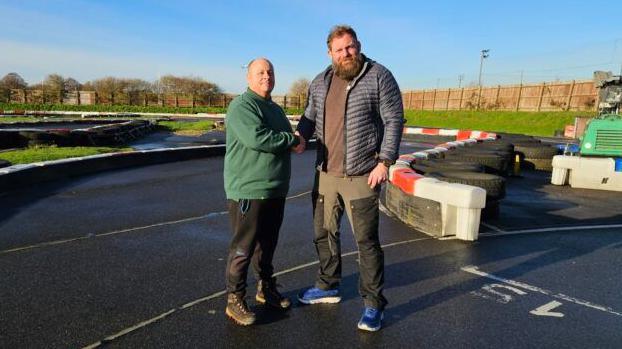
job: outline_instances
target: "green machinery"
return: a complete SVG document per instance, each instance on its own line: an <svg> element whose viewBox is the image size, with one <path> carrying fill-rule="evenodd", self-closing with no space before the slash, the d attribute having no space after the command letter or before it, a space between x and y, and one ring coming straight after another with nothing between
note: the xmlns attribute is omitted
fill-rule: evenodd
<svg viewBox="0 0 622 349"><path fill-rule="evenodd" d="M622 157L622 117L619 113L622 105L622 76L612 76L611 73L599 72L595 72L595 84L599 89L599 116L591 120L587 126L584 134L580 140L581 144L580 155L593 156Z"/></svg>

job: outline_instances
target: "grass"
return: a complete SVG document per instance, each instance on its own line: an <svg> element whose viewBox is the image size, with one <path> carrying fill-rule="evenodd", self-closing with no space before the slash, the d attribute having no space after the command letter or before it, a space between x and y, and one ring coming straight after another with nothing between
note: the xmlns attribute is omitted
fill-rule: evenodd
<svg viewBox="0 0 622 349"><path fill-rule="evenodd" d="M33 117L23 116L25 117L17 116L2 116L4 117L0 117L0 123L4 123L23 122L34 122L41 121L42 119L38 117Z"/></svg>
<svg viewBox="0 0 622 349"><path fill-rule="evenodd" d="M161 130L172 132L179 135L194 136L200 135L214 128L214 122L207 120L200 121L158 121L158 128Z"/></svg>
<svg viewBox="0 0 622 349"><path fill-rule="evenodd" d="M68 147L46 146L36 145L38 146L32 146L25 149L15 150L0 152L0 158L8 161L14 164L22 164L78 157L115 152L132 151L132 148L122 147Z"/></svg>
<svg viewBox="0 0 622 349"><path fill-rule="evenodd" d="M576 116L590 117L595 116L596 112L516 112L494 111L422 111L406 110L405 115L408 126L419 126L445 128L467 129L498 132L517 133L538 136L553 136L556 130L563 130L566 125L573 124Z"/></svg>

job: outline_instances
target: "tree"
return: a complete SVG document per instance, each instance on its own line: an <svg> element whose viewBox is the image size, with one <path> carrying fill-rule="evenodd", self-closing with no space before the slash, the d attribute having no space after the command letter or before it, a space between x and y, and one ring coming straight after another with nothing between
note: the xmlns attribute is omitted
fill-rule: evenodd
<svg viewBox="0 0 622 349"><path fill-rule="evenodd" d="M60 91L64 91L65 87L65 80L61 75L57 74L51 74L46 77L42 83L44 90L47 90L56 92Z"/></svg>
<svg viewBox="0 0 622 349"><path fill-rule="evenodd" d="M44 99L46 101L52 101L62 103L64 95L64 89L65 79L61 75L57 74L49 74L44 80L41 84L43 89Z"/></svg>
<svg viewBox="0 0 622 349"><path fill-rule="evenodd" d="M289 95L296 96L306 96L310 85L310 81L304 78L300 78L292 83L289 90Z"/></svg>
<svg viewBox="0 0 622 349"><path fill-rule="evenodd" d="M64 85L63 87L65 91L77 91L81 89L82 88L82 84L75 79L70 77L64 80Z"/></svg>
<svg viewBox="0 0 622 349"><path fill-rule="evenodd" d="M24 80L18 73L13 72L6 74L0 81L0 86L1 88L10 89L24 89L27 87L27 83Z"/></svg>

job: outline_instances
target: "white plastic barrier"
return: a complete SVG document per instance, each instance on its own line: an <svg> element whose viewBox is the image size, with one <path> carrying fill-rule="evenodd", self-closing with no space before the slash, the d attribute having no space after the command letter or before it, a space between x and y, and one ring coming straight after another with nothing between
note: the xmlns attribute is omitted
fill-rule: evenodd
<svg viewBox="0 0 622 349"><path fill-rule="evenodd" d="M408 165L400 164L391 167L389 173L391 183L401 189L404 193L439 202L441 207L441 219L442 223L441 236L455 235L459 239L470 241L477 240L480 222L481 210L486 205L486 192L483 188L460 184L444 182L434 178L426 178L416 173Z"/></svg>
<svg viewBox="0 0 622 349"><path fill-rule="evenodd" d="M570 184L571 187L576 188L594 189L616 191L622 191L622 172L617 172L614 158L604 158L586 157L557 155L553 157L552 166L553 166L551 183L555 185L563 185Z"/></svg>

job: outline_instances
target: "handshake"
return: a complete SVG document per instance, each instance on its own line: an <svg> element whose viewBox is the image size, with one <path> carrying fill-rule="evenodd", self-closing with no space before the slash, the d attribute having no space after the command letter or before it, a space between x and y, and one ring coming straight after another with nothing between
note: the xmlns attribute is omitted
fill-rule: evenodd
<svg viewBox="0 0 622 349"><path fill-rule="evenodd" d="M297 131L296 130L293 134L299 138L299 144L296 146L292 147L291 151L297 154L300 154L304 152L306 148L306 142L303 136Z"/></svg>

